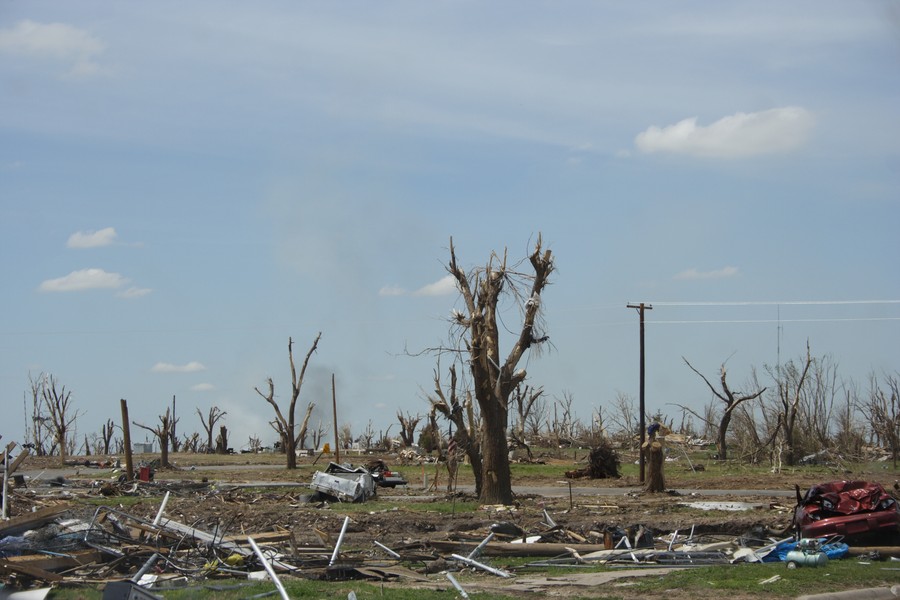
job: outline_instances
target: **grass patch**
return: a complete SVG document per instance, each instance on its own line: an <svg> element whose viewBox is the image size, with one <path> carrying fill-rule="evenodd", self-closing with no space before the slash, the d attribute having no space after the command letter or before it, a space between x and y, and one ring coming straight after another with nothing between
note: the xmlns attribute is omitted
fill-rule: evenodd
<svg viewBox="0 0 900 600"><path fill-rule="evenodd" d="M144 497L137 495L133 496L111 496L89 497L75 498L77 503L94 506L126 507L130 507L143 502L154 503L159 503L163 499L160 497Z"/></svg>
<svg viewBox="0 0 900 600"><path fill-rule="evenodd" d="M639 578L629 589L644 597L665 597L667 590L693 591L699 596L757 595L761 598L766 597L793 598L800 595L821 593L853 589L897 585L900 581L900 572L887 570L890 564L885 562L865 564L852 560L831 561L826 567L789 569L782 563L756 564L741 564L683 569L658 578ZM782 577L778 581L766 584L759 583L776 575Z"/></svg>
<svg viewBox="0 0 900 600"><path fill-rule="evenodd" d="M900 572L888 570L890 563L877 562L866 565L851 560L833 561L824 567L787 569L784 564L743 564L681 569L660 577L642 577L628 580L627 591L607 589L581 593L578 598L601 598L612 600L616 598L665 597L675 590L683 597L793 598L803 594L813 594L863 588L892 586L900 583ZM359 599L428 600L446 600L457 595L450 590L450 583L436 577L435 582L443 586L445 591L422 589L395 584L382 585L378 583L348 581L338 582L310 581L292 577L281 577L290 598L346 598L351 590ZM270 582L249 584L245 579L206 580L200 585L164 591L152 590L168 600L186 600L194 598L224 600L238 600L273 591L276 587ZM102 586L92 587L62 587L53 590L49 597L54 600L93 600L102 598ZM472 595L480 600L511 600L519 596L485 592ZM567 570L562 567L541 571L553 575L564 576ZM778 581L766 584L759 583L776 575L781 576ZM465 587L467 577L459 576ZM518 560L503 561L514 565Z"/></svg>
<svg viewBox="0 0 900 600"><path fill-rule="evenodd" d="M344 581L337 582L312 581L295 578L283 577L281 580L290 598L346 598L352 590L360 600L390 598L394 600L448 600L448 592L407 587L383 586L377 583ZM167 591L151 590L152 593L162 596L168 600L214 599L219 600L243 600L259 594L275 591L274 583L266 582L250 584L243 580L206 581L201 585ZM102 587L94 588L58 588L51 591L50 598L54 600L93 600L102 598ZM513 600L516 596L489 593L480 593L476 596L481 600ZM444 583L450 588L449 581ZM277 598L277 594L269 597Z"/></svg>

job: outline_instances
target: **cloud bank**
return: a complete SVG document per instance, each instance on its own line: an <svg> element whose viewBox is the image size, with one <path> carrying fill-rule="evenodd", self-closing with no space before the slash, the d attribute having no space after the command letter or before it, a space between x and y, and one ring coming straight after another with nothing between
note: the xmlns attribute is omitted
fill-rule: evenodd
<svg viewBox="0 0 900 600"><path fill-rule="evenodd" d="M141 288L134 286L130 287L117 293L116 296L122 298L128 299L139 298L147 295L151 293L153 289L147 288Z"/></svg>
<svg viewBox="0 0 900 600"><path fill-rule="evenodd" d="M413 296L443 296L452 294L457 292L456 281L452 275L446 275L445 277L433 283L424 286L410 293L404 287L389 285L384 286L378 291L379 296L401 296L409 294Z"/></svg>
<svg viewBox="0 0 900 600"><path fill-rule="evenodd" d="M113 244L118 236L115 229L111 227L107 227L98 231L79 231L71 235L67 242L67 247L70 248L80 249L107 246Z"/></svg>
<svg viewBox="0 0 900 600"><path fill-rule="evenodd" d="M448 274L438 281L424 286L413 293L416 296L443 296L452 294L457 292L456 282L455 278L451 275Z"/></svg>
<svg viewBox="0 0 900 600"><path fill-rule="evenodd" d="M63 23L40 23L24 19L11 28L0 30L0 53L10 54L29 58L55 61L67 66L64 76L72 78L83 78L98 74L103 70L95 59L105 51L105 45L97 38L85 31Z"/></svg>
<svg viewBox="0 0 900 600"><path fill-rule="evenodd" d="M660 153L681 154L700 157L737 158L788 152L805 144L814 125L814 116L802 107L783 107L752 113L738 113L723 118L707 126L698 125L696 116L662 128L653 125L635 137L635 146L644 153Z"/></svg>
<svg viewBox="0 0 900 600"><path fill-rule="evenodd" d="M117 273L110 273L98 268L89 268L76 271L59 278L46 280L41 283L38 289L43 292L61 292L82 291L94 289L113 289L120 288L130 280Z"/></svg>
<svg viewBox="0 0 900 600"><path fill-rule="evenodd" d="M381 296L398 296L405 295L407 291L403 288L398 286L384 286L379 290L378 295Z"/></svg>

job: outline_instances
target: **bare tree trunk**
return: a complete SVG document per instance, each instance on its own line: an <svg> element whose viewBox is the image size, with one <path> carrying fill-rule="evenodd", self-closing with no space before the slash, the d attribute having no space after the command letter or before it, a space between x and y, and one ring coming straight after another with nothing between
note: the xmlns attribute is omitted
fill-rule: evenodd
<svg viewBox="0 0 900 600"><path fill-rule="evenodd" d="M510 505L513 501L509 463L509 453L507 439L505 432L507 421L507 412L498 403L487 407L482 406L482 425L481 429L482 449L482 488L479 496L483 503Z"/></svg>
<svg viewBox="0 0 900 600"><path fill-rule="evenodd" d="M682 357L689 368L702 378L712 393L725 404L717 429L717 447L719 459L726 460L728 452L727 445L727 436L733 413L742 403L759 397L766 391L766 387L749 394L743 394L731 390L727 382L725 364L721 364L720 379L721 392L715 389L706 377L691 365L686 358ZM681 407L708 423L707 419L688 409Z"/></svg>
<svg viewBox="0 0 900 600"><path fill-rule="evenodd" d="M177 419L172 419L169 407L164 414L159 416L160 425L152 428L142 424L135 422L133 424L154 434L160 445L160 468L171 468L169 461L169 439L171 429Z"/></svg>
<svg viewBox="0 0 900 600"><path fill-rule="evenodd" d="M474 394L481 410L482 491L480 501L487 504L508 504L512 502L512 494L507 437L509 396L526 377L525 369L517 369L518 363L528 349L547 340L547 336L540 336L538 318L541 306L541 294L554 268L551 250L543 250L540 235L529 259L535 275L519 279L531 282L530 290L522 295L527 297L522 306L522 328L506 359L501 359L500 342L500 331L497 324L499 299L506 283L510 286L508 293L517 296L523 292L515 283L516 274L507 271L506 255L502 260L495 255L484 269L470 281L469 277L458 265L451 239L451 260L448 270L455 278L468 310L468 317L457 313L457 323L466 329L469 336L468 347ZM493 264L494 257L500 262L495 268Z"/></svg>
<svg viewBox="0 0 900 600"><path fill-rule="evenodd" d="M161 450L160 465L162 467L170 467L169 458L169 437L167 434L164 438L160 438L160 452Z"/></svg>
<svg viewBox="0 0 900 600"><path fill-rule="evenodd" d="M879 382L877 377L873 374L870 378L870 387L867 400L861 407L867 419L872 436L877 440L879 444L888 448L895 468L900 457L900 379L896 374L885 377L886 391Z"/></svg>
<svg viewBox="0 0 900 600"><path fill-rule="evenodd" d="M480 434L475 428L476 421L473 411L471 395L467 394L465 407L459 401L457 391L457 375L455 365L451 365L449 369L450 376L449 399L441 387L440 366L434 369L435 397L429 397L433 411L439 412L457 427L453 436L459 448L465 452L472 468L475 481L475 494L480 498L482 487L482 458L479 440ZM402 416L398 413L401 425L405 422Z"/></svg>
<svg viewBox="0 0 900 600"><path fill-rule="evenodd" d="M786 449L786 462L788 466L795 466L798 456L795 430L799 413L802 395L813 360L811 357L809 344L807 341L807 351L802 371L792 362L786 365L784 373L779 373L776 379L778 383L778 395L781 406L780 419L781 430L783 435L783 442Z"/></svg>
<svg viewBox="0 0 900 600"><path fill-rule="evenodd" d="M201 413L199 408L196 409L197 413L201 420L201 424L207 436L206 453L213 453L215 450L213 435L214 429L217 422L224 418L227 413L216 406L211 406L206 417Z"/></svg>
<svg viewBox="0 0 900 600"><path fill-rule="evenodd" d="M113 419L108 419L106 423L102 427L101 436L103 447L103 454L109 455L110 453L111 442L114 434L115 426Z"/></svg>
<svg viewBox="0 0 900 600"><path fill-rule="evenodd" d="M415 443L415 432L418 425L422 418L421 414L412 415L407 412L405 416L401 411L397 411L397 418L400 425L400 435L402 443L406 447L412 447Z"/></svg>
<svg viewBox="0 0 900 600"><path fill-rule="evenodd" d="M264 394L256 387L255 391L275 410L275 419L271 424L281 437L286 457L286 469L296 469L297 464L296 448L298 438L294 435L296 406L311 355L315 352L322 334L319 332L306 355L300 372L298 376L295 366L292 349L293 343L291 338L289 338L288 346L292 388L291 400L286 415L282 412L274 397L274 383L271 377L267 379L268 394ZM313 409L307 408L308 413L304 421L308 423L309 412ZM335 444L339 443L335 439Z"/></svg>
<svg viewBox="0 0 900 600"><path fill-rule="evenodd" d="M228 431L225 425L220 426L220 431L216 443L216 450L218 454L228 454Z"/></svg>
<svg viewBox="0 0 900 600"><path fill-rule="evenodd" d="M295 440L295 447L299 447L303 451L306 447L306 443L308 435L308 430L310 418L315 406L314 402L310 402L307 406L305 413L298 430L298 433Z"/></svg>
<svg viewBox="0 0 900 600"><path fill-rule="evenodd" d="M70 408L71 392L65 390L65 386L59 386L55 378L51 375L48 382L42 387L44 405L49 416L49 420L59 452L61 466L65 466L68 447L68 435L78 417L78 413Z"/></svg>
<svg viewBox="0 0 900 600"><path fill-rule="evenodd" d="M646 455L646 461L648 469L647 480L645 486L645 490L650 493L660 493L665 492L665 481L663 469L664 465L664 457L662 443L653 438L646 441L642 450Z"/></svg>

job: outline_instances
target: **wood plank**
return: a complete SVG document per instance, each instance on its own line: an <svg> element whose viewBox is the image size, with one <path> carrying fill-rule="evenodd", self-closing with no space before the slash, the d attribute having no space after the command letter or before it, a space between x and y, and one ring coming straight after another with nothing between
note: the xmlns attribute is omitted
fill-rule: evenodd
<svg viewBox="0 0 900 600"><path fill-rule="evenodd" d="M83 550L66 555L56 556L51 556L40 554L36 554L8 557L3 560L5 564L12 565L38 568L49 571L65 570L82 566L102 561L102 555L99 551L91 549L92 550Z"/></svg>
<svg viewBox="0 0 900 600"><path fill-rule="evenodd" d="M250 534L257 543L271 543L284 541L288 541L291 535L291 531L277 531L275 532L266 532ZM227 535L222 538L224 541L245 544L247 543L247 534L236 534L234 535Z"/></svg>
<svg viewBox="0 0 900 600"><path fill-rule="evenodd" d="M21 464L30 454L30 449L26 448L16 457L9 467L8 475L12 475L18 469Z"/></svg>
<svg viewBox="0 0 900 600"><path fill-rule="evenodd" d="M34 512L26 513L12 518L7 521L0 522L0 537L14 535L39 527L52 521L61 514L68 511L70 507L66 505L57 505L40 509Z"/></svg>
<svg viewBox="0 0 900 600"><path fill-rule="evenodd" d="M588 553L606 549L603 544L581 544L540 542L528 544L519 543L515 544L499 542L489 542L482 550L482 556L537 556L550 557L570 554L567 548L572 548L582 555ZM457 552L461 554L466 554L476 547L478 543L466 542L442 541L429 541L430 546L442 552Z"/></svg>
<svg viewBox="0 0 900 600"><path fill-rule="evenodd" d="M17 444L18 443L14 441L9 443L0 455L0 463L5 462L8 454L14 449Z"/></svg>
<svg viewBox="0 0 900 600"><path fill-rule="evenodd" d="M4 559L0 561L0 571L17 573L26 575L32 578L50 583L63 581L63 577L55 573L39 568L28 565L11 563Z"/></svg>

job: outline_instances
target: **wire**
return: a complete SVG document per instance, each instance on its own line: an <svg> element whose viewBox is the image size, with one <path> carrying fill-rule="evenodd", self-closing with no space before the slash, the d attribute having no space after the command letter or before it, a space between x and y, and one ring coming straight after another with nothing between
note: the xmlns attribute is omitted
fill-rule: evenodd
<svg viewBox="0 0 900 600"><path fill-rule="evenodd" d="M737 320L664 320L660 321L654 320L647 320L646 325L657 324L737 324L746 323L750 324L759 323L813 323L820 322L824 323L837 322L896 321L900 321L900 317L874 317L870 318L830 318L808 319L759 319Z"/></svg>
<svg viewBox="0 0 900 600"><path fill-rule="evenodd" d="M658 306L682 306L687 307L698 306L768 306L791 305L866 305L889 304L900 304L900 300L836 300L832 301L822 300L810 300L806 301L744 301L722 302L655 302L649 303Z"/></svg>

